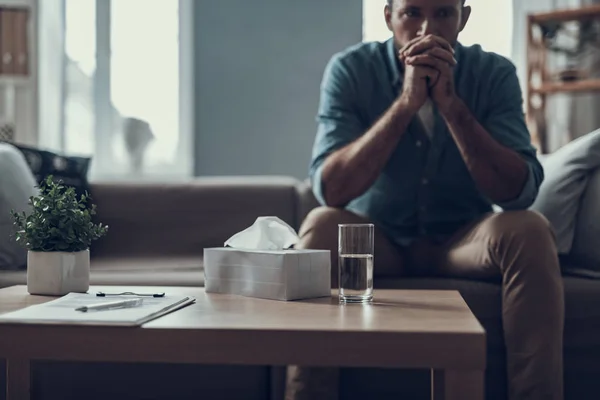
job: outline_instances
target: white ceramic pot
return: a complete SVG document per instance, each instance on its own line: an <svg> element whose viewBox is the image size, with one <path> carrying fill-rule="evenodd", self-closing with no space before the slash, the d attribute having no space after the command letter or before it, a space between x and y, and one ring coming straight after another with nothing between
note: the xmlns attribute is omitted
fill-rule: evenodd
<svg viewBox="0 0 600 400"><path fill-rule="evenodd" d="M54 295L58 296L73 292L86 292L89 288L90 266L90 259L89 250L77 252L42 252L28 251L27 274L27 286L29 294L38 295Z"/></svg>

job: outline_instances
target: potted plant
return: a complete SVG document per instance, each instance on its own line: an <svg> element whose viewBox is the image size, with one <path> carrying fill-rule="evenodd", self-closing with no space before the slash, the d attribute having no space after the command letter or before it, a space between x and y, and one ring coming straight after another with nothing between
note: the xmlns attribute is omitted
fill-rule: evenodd
<svg viewBox="0 0 600 400"><path fill-rule="evenodd" d="M96 211L96 205L89 203L91 198L87 194L77 197L74 188L64 186L62 181L55 182L51 175L39 184L39 195L30 197L31 213L11 211L16 229L16 242L28 249L27 266L27 285L29 294L44 295L62 295L72 292L86 292L89 288L90 264L89 248L91 243L107 233L108 227L93 222L92 217Z"/></svg>

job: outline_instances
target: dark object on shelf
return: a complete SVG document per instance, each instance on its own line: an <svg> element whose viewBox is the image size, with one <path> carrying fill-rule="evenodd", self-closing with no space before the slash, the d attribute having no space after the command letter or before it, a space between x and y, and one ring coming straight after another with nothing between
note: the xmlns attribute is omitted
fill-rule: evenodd
<svg viewBox="0 0 600 400"><path fill-rule="evenodd" d="M577 69L566 69L556 74L557 80L564 82L571 82L585 79L590 75L585 71Z"/></svg>

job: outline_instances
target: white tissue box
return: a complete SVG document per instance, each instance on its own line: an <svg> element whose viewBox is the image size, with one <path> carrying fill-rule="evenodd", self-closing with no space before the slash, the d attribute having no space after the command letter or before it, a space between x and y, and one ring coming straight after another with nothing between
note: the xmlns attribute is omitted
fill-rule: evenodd
<svg viewBox="0 0 600 400"><path fill-rule="evenodd" d="M245 250L225 247L204 249L204 260L205 292L210 293L223 293L278 300L293 300L331 296L330 257L330 250Z"/></svg>

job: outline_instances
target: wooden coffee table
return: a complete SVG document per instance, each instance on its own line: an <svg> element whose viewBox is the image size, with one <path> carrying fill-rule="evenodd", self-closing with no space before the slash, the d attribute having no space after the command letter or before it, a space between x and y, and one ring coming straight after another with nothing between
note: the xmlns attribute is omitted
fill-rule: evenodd
<svg viewBox="0 0 600 400"><path fill-rule="evenodd" d="M200 288L166 287L98 287L89 290L150 292L154 291L196 296L197 303L136 328L50 325L0 325L0 358L7 359L7 400L30 399L30 361L38 359L62 361L191 363L205 364L290 365L417 368L431 368L434 399L482 400L484 396L484 372L486 360L486 342L484 330L457 291L434 291L376 290L373 305L338 305L335 297L293 302L285 302L216 294L207 294ZM24 285L0 289L0 313L17 310L30 305L46 302L54 298L28 295Z"/></svg>

